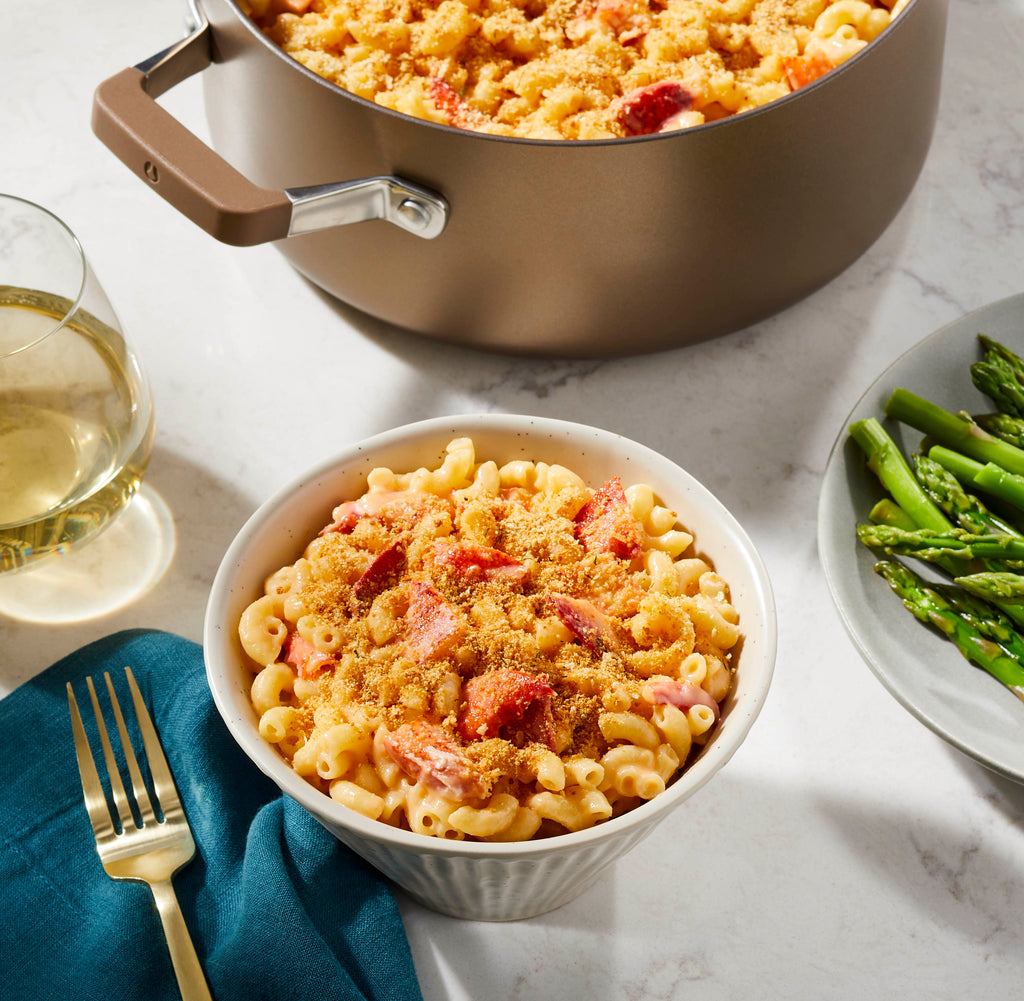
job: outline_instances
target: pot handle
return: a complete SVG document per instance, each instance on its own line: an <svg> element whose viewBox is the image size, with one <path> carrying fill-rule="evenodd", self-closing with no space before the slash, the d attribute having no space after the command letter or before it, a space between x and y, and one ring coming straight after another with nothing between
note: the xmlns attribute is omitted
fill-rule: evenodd
<svg viewBox="0 0 1024 1001"><path fill-rule="evenodd" d="M219 241L238 246L250 246L331 227L381 218L427 240L439 236L446 224L449 210L446 200L434 192L390 175L302 188L271 190L253 184L155 102L157 97L212 63L209 21L191 4L193 27L187 37L140 64L121 71L100 84L94 93L92 130L111 151L168 202Z"/></svg>

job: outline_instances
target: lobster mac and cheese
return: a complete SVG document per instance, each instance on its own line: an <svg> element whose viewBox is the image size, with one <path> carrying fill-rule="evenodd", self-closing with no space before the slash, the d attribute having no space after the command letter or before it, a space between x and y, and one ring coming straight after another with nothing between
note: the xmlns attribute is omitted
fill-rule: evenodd
<svg viewBox="0 0 1024 1001"><path fill-rule="evenodd" d="M310 70L358 96L414 117L485 133L540 139L593 140L657 133L701 124L761 106L813 81L850 58L883 31L909 0L241 0L242 6L270 40Z"/></svg>
<svg viewBox="0 0 1024 1001"><path fill-rule="evenodd" d="M440 467L403 473L375 468L361 497L343 502L300 558L272 574L240 619L239 635L255 676L250 693L262 733L309 783L362 815L415 832L453 839L520 840L582 830L660 794L714 729L732 681L732 653L741 635L726 583L702 557L687 555L693 539L645 485L623 486L616 476L595 490L568 468L547 463L478 461L471 438L450 441Z"/></svg>

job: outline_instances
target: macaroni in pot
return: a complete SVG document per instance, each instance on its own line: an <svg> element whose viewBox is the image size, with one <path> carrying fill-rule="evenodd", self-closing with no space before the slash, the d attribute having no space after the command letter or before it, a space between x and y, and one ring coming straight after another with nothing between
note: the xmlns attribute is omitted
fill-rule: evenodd
<svg viewBox="0 0 1024 1001"><path fill-rule="evenodd" d="M360 97L417 118L491 134L541 139L591 140L658 133L689 127L761 106L815 80L852 56L882 32L909 0L240 0L243 8L272 41L312 71Z"/></svg>
<svg viewBox="0 0 1024 1001"><path fill-rule="evenodd" d="M341 503L298 561L273 573L240 619L239 634L255 675L251 691L261 733L313 786L369 818L419 833L452 839L523 840L585 829L658 796L713 732L732 681L732 653L741 635L726 583L705 559L691 554L692 537L646 485L623 487L616 476L595 490L566 467L538 462L478 462L471 438L451 441L439 468L402 473L375 468L362 497Z"/></svg>

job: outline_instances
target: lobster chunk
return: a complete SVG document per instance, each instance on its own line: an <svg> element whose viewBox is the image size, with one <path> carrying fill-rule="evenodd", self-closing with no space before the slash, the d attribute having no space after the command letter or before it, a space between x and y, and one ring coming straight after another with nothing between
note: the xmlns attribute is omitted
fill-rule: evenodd
<svg viewBox="0 0 1024 1001"><path fill-rule="evenodd" d="M672 127L673 120L682 113L691 110L693 103L693 94L679 81L665 80L639 88L624 96L619 103L618 120L628 135L644 135L657 133Z"/></svg>
<svg viewBox="0 0 1024 1001"><path fill-rule="evenodd" d="M524 509L529 510L533 494L527 488L516 486L512 486L501 489L500 496L502 500L511 505L515 505Z"/></svg>
<svg viewBox="0 0 1024 1001"><path fill-rule="evenodd" d="M648 4L641 0L586 0L578 8L579 12L569 27L572 37L590 30L606 30L615 35L621 45L627 45L643 37L652 25Z"/></svg>
<svg viewBox="0 0 1024 1001"><path fill-rule="evenodd" d="M546 595L546 602L555 614L583 646L598 656L606 652L623 653L629 651L631 645L623 628L610 616L588 600L555 593Z"/></svg>
<svg viewBox="0 0 1024 1001"><path fill-rule="evenodd" d="M641 552L641 538L619 477L614 476L596 491L574 518L576 535L587 553L609 552L617 557L630 560Z"/></svg>
<svg viewBox="0 0 1024 1001"><path fill-rule="evenodd" d="M404 724L383 736L383 743L387 752L413 781L422 782L456 800L467 800L487 796L491 783L455 740L439 727L424 720L416 720Z"/></svg>
<svg viewBox="0 0 1024 1001"><path fill-rule="evenodd" d="M429 82L428 91L431 100L435 106L445 117L448 123L457 127L472 130L485 124L485 118L477 111L446 81L439 77L432 77Z"/></svg>
<svg viewBox="0 0 1024 1001"><path fill-rule="evenodd" d="M297 668L299 676L305 680L310 680L326 668L333 666L336 662L333 656L316 650L313 645L297 633L291 632L287 637L283 645L283 661Z"/></svg>
<svg viewBox="0 0 1024 1001"><path fill-rule="evenodd" d="M796 56L782 58L782 67L790 88L794 91L815 81L835 68L835 64L823 53L817 52Z"/></svg>
<svg viewBox="0 0 1024 1001"><path fill-rule="evenodd" d="M332 521L320 531L321 537L336 532L349 535L362 518L375 518L391 528L411 529L424 517L430 515L439 516L450 515L450 503L440 496L423 491L411 490L381 490L368 492L355 500L342 502L332 510Z"/></svg>
<svg viewBox="0 0 1024 1001"><path fill-rule="evenodd" d="M716 722L720 715L719 705L710 694L698 685L688 681L678 681L670 679L656 679L645 684L642 690L642 697L651 704L670 704L685 711L696 705L701 705L713 709Z"/></svg>
<svg viewBox="0 0 1024 1001"><path fill-rule="evenodd" d="M539 743L554 750L554 729L551 702L554 693L545 675L535 675L512 669L499 669L470 679L463 687L464 702L458 717L458 732L463 739L469 741L504 736L509 739L519 735L525 740Z"/></svg>
<svg viewBox="0 0 1024 1001"><path fill-rule="evenodd" d="M405 642L407 651L413 659L420 663L451 654L461 641L466 631L466 621L450 607L430 584L422 581L413 581L409 586L409 606L406 614L407 632Z"/></svg>
<svg viewBox="0 0 1024 1001"><path fill-rule="evenodd" d="M406 543L400 539L374 557L368 567L356 581L353 587L353 592L358 601L370 601L379 594L396 584L406 563Z"/></svg>
<svg viewBox="0 0 1024 1001"><path fill-rule="evenodd" d="M440 546L433 558L435 565L452 569L462 578L471 582L486 580L504 579L514 584L521 583L527 576L529 572L527 567L504 552L487 546L465 542L457 542Z"/></svg>

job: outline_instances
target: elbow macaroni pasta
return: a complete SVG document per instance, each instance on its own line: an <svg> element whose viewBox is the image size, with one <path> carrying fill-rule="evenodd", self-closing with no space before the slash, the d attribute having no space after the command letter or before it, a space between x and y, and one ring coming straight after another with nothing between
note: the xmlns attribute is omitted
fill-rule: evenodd
<svg viewBox="0 0 1024 1001"><path fill-rule="evenodd" d="M755 108L790 93L855 55L891 23L910 0L578 0L569 3L544 0L529 5L487 0L242 0L243 7L271 40L312 71L358 96L414 117L486 133L541 139L593 140L686 128Z"/></svg>
<svg viewBox="0 0 1024 1001"><path fill-rule="evenodd" d="M540 462L478 463L471 439L455 439L437 468L402 472L376 468L362 497L337 505L332 520L294 563L273 573L238 621L239 636L254 673L250 695L262 734L303 778L336 801L370 819L434 837L508 842L581 830L632 809L662 793L713 732L732 682L732 653L742 634L726 583L703 557L687 556L694 539L645 484L622 488L616 477L595 491L570 469Z"/></svg>

